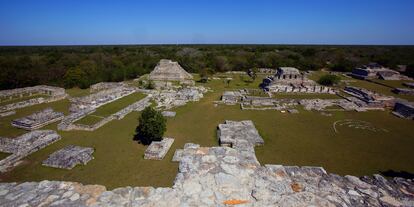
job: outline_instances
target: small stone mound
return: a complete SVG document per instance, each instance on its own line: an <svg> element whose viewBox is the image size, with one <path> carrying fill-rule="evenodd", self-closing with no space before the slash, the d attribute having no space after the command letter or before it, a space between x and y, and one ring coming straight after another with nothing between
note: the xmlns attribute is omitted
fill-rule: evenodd
<svg viewBox="0 0 414 207"><path fill-rule="evenodd" d="M174 141L174 139L172 138L163 138L163 140L161 141L154 141L149 145L144 154L144 159L161 160L163 159L172 145Z"/></svg>
<svg viewBox="0 0 414 207"><path fill-rule="evenodd" d="M76 146L72 145L69 145L64 148L57 151L51 154L43 163L44 166L66 169L71 169L77 165L82 164L86 165L90 160L94 159L92 155L94 151L94 148Z"/></svg>

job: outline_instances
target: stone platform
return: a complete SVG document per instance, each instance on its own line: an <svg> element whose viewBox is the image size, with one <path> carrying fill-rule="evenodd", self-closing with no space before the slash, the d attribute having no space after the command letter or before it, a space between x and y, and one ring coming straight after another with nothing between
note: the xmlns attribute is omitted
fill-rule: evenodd
<svg viewBox="0 0 414 207"><path fill-rule="evenodd" d="M92 155L94 151L94 149L89 147L83 147L71 145L69 145L53 153L45 160L41 163L45 166L57 168L67 169L71 169L77 165L80 164L86 165L90 160L94 159Z"/></svg>
<svg viewBox="0 0 414 207"><path fill-rule="evenodd" d="M161 141L154 141L149 145L144 154L144 159L161 160L163 159L172 145L174 141L174 139L170 138L163 138L163 140Z"/></svg>

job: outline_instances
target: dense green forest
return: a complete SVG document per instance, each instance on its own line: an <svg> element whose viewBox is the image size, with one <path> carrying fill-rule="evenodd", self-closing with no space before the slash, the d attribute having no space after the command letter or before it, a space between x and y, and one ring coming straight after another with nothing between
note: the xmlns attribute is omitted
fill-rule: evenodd
<svg viewBox="0 0 414 207"><path fill-rule="evenodd" d="M5 89L43 84L62 86L69 88L77 86L85 89L96 82L107 81L120 81L134 78L140 75L150 72L161 58L171 59L179 62L187 71L207 74L235 70L245 70L256 67L262 67L275 68L281 66L292 66L304 70L318 70L324 68L337 71L350 71L353 67L371 62L377 62L385 66L394 68L398 65L408 65L408 75L413 76L414 46L315 46L293 45L150 45L144 46L127 45L123 46L49 46L27 47L0 47L0 89Z"/></svg>

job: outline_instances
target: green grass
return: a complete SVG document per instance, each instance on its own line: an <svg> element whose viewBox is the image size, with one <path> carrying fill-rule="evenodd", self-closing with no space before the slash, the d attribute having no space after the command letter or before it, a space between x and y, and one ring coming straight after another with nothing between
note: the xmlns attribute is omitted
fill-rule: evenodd
<svg viewBox="0 0 414 207"><path fill-rule="evenodd" d="M252 83L247 83L239 79L235 78L228 86L221 80L214 80L202 85L211 87L214 91L209 93L199 102L192 102L184 106L174 109L177 113L176 117L168 119L166 136L175 138L175 142L165 158L161 161L144 160L143 155L146 147L137 143L132 140L135 128L138 124L139 113L133 112L121 120L116 120L93 132L86 132L74 131L66 132L58 131L62 136L61 140L29 156L24 163L12 171L0 176L2 182L22 181L59 180L76 181L86 184L102 184L111 189L123 186L171 186L177 172L178 164L170 161L176 148L183 148L185 143L191 142L206 146L217 146L216 128L218 124L228 120L252 120L265 141L264 146L256 148L257 157L262 164L304 165L322 166L330 172L341 174L368 175L388 170L414 172L412 149L414 148L413 121L401 119L391 115L389 111L355 112L330 112L332 117L322 116L320 112L306 111L299 107L300 114L281 113L277 111L254 111L248 110L242 111L239 106L229 106L221 105L214 107L213 101L219 100L223 91L249 87L254 89L260 82L259 78ZM56 169L42 166L41 162L51 153L70 144L95 148L94 159L85 166L78 166L71 170ZM351 119L366 121L372 124L376 127L386 129L388 132L374 132L346 127L338 127L339 133L334 132L332 125L336 120ZM11 136L14 132L11 126L3 126L3 122L8 123L11 118L6 117L0 119L0 136ZM42 106L35 106L20 110L13 117L19 117L26 113L47 106L43 104ZM47 104L57 109L68 108L68 100ZM56 123L45 128L56 129Z"/></svg>
<svg viewBox="0 0 414 207"><path fill-rule="evenodd" d="M5 158L11 154L0 152L0 160Z"/></svg>
<svg viewBox="0 0 414 207"><path fill-rule="evenodd" d="M75 122L77 124L92 125L102 120L104 117L103 118L95 116L88 115L81 119Z"/></svg>

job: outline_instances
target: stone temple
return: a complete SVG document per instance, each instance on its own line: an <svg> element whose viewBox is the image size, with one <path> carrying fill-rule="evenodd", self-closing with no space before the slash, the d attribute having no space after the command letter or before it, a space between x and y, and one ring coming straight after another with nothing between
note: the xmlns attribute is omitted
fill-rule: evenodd
<svg viewBox="0 0 414 207"><path fill-rule="evenodd" d="M178 81L183 82L194 79L193 78L193 76L184 70L178 63L179 62L174 62L170 60L165 59L161 59L160 61L154 69L149 75L149 79L155 81Z"/></svg>
<svg viewBox="0 0 414 207"><path fill-rule="evenodd" d="M57 151L53 153L45 160L41 163L45 166L57 168L67 169L71 169L77 165L82 164L86 165L89 161L93 159L92 153L94 152L94 148L76 146L72 145L69 145L64 148Z"/></svg>

